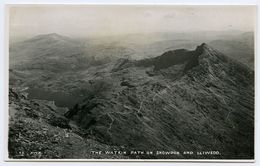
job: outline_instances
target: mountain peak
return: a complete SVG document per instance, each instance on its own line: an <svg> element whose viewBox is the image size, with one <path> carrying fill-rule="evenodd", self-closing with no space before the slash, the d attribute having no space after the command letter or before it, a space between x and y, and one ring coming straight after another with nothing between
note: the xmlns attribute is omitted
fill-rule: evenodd
<svg viewBox="0 0 260 166"><path fill-rule="evenodd" d="M198 47L202 47L203 49L207 49L207 50L212 48L208 45L209 44L203 43Z"/></svg>
<svg viewBox="0 0 260 166"><path fill-rule="evenodd" d="M202 45L197 46L196 50L195 51L200 54L201 54L206 50L210 50L210 46L209 46L205 43L200 44Z"/></svg>
<svg viewBox="0 0 260 166"><path fill-rule="evenodd" d="M160 56L150 59L145 59L138 62L138 65L145 66L154 66L154 70L158 70L166 68L177 65L185 65L184 70L185 71L187 71L194 67L199 65L199 59L202 58L206 58L211 59L212 55L214 55L218 54L216 51L205 43L200 44L196 49L191 51L183 49L174 50L165 52Z"/></svg>
<svg viewBox="0 0 260 166"><path fill-rule="evenodd" d="M200 46L204 47L208 45L206 43L202 43Z"/></svg>
<svg viewBox="0 0 260 166"><path fill-rule="evenodd" d="M31 42L35 43L36 42L44 43L48 42L47 43L51 41L54 42L67 42L72 40L69 37L63 36L59 34L55 33L50 33L48 34L44 34L38 35L26 41L26 42L33 43Z"/></svg>

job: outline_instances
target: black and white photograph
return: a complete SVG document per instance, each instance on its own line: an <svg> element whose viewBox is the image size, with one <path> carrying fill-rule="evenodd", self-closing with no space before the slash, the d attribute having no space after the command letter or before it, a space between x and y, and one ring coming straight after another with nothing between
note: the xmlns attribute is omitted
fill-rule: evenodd
<svg viewBox="0 0 260 166"><path fill-rule="evenodd" d="M257 6L252 5L72 5L16 4L6 6L7 22L8 81L7 140L7 152L8 160L61 160L76 159L86 161L214 161L255 161L255 46Z"/></svg>

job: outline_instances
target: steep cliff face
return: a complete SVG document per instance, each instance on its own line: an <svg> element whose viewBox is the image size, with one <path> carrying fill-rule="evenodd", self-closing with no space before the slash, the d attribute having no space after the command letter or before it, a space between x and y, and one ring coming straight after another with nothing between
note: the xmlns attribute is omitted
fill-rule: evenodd
<svg viewBox="0 0 260 166"><path fill-rule="evenodd" d="M249 159L253 158L254 150L254 72L250 69L236 61L229 58L205 44L201 44L195 51L180 50L167 52L161 56L151 59L139 61L120 61L109 74L105 74L103 78L110 80L109 85L101 86L101 92L95 95L87 96L85 100L77 105L66 114L67 117L74 121L88 132L89 136L105 144L119 146L123 146L129 149L145 150L186 151L207 151L218 150L221 155L214 155L206 156L192 155L188 158L200 158ZM145 158L187 158L187 156L181 154L170 156L141 156ZM103 91L103 87L108 87ZM134 158L138 156L131 156Z"/></svg>
<svg viewBox="0 0 260 166"><path fill-rule="evenodd" d="M140 66L154 66L154 70L158 70L167 68L171 66L182 64L184 64L186 65L184 69L184 71L186 71L195 66L198 65L198 56L201 55L205 48L206 47L207 47L205 43L201 44L203 45L197 47L196 50L192 51L190 51L183 49L174 50L166 52L160 56L154 58L141 60L138 62L136 63Z"/></svg>

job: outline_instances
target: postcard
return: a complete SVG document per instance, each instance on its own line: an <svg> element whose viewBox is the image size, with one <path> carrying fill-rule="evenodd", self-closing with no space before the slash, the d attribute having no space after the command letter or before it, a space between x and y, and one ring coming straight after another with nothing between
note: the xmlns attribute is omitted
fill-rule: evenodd
<svg viewBox="0 0 260 166"><path fill-rule="evenodd" d="M10 161L34 160L41 161L49 160L66 161L203 161L255 161L255 105L255 81L254 72L256 20L256 6L251 5L126 5L31 5L7 5L7 41L9 61L8 78L9 93L8 114L8 135L7 156Z"/></svg>

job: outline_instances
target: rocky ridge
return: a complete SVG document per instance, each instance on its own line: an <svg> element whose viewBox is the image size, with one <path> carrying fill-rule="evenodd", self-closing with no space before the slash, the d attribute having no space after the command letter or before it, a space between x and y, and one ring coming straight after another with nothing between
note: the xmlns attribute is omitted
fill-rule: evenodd
<svg viewBox="0 0 260 166"><path fill-rule="evenodd" d="M78 125L85 129L100 142L111 145L124 146L131 149L148 150L164 150L169 151L174 150L178 151L189 150L195 151L216 150L220 151L221 156L189 156L192 158L222 158L229 159L242 158L249 159L253 157L254 127L254 72L244 65L227 57L216 50L205 44L201 44L195 51L179 50L167 52L161 56L152 59L137 61L122 61L112 71L109 77L113 79L112 85L101 95L88 97L85 101L78 104L76 109L71 109L69 118L77 122ZM185 158L185 156L161 156L167 158ZM156 158L159 156L142 156Z"/></svg>

